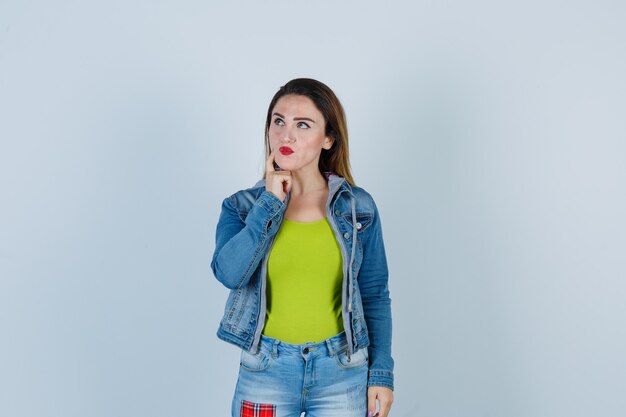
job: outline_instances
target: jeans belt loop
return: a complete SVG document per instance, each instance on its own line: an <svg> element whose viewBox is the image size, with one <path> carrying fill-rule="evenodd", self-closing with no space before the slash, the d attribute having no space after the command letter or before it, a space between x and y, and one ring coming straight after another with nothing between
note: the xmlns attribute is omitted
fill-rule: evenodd
<svg viewBox="0 0 626 417"><path fill-rule="evenodd" d="M278 357L278 346L280 342L278 339L276 339L273 344L272 353L272 358L275 359Z"/></svg>
<svg viewBox="0 0 626 417"><path fill-rule="evenodd" d="M330 358L331 357L335 356L335 351L332 345L332 343L330 339L326 339L326 343L329 354Z"/></svg>

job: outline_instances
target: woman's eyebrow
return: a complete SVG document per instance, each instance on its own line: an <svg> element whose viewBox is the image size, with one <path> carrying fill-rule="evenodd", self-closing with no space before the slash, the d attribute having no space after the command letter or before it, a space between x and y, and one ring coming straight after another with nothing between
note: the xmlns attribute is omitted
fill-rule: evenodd
<svg viewBox="0 0 626 417"><path fill-rule="evenodd" d="M296 121L300 121L304 120L305 121L309 121L313 123L317 123L315 121L310 118L306 117L294 117L293 120ZM275 112L274 111L273 116L277 116L284 119L286 117L281 114L277 112Z"/></svg>

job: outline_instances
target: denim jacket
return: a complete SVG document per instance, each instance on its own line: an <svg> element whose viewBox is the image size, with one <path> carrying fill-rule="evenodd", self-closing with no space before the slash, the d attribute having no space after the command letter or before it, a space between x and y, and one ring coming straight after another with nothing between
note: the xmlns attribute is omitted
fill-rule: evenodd
<svg viewBox="0 0 626 417"><path fill-rule="evenodd" d="M348 353L352 354L361 348L368 347L369 359L368 386L383 386L393 389L393 360L391 354L392 323L391 316L391 303L388 287L388 271L381 226L377 208L370 194L361 188L349 185L344 178L331 174L327 174L329 193L326 205L326 215L341 249L343 265L342 308L343 323L348 345ZM214 275L221 283L231 290L217 334L219 338L254 353L258 349L260 337L265 323L267 260L275 237L280 227L289 198L289 192L284 202L265 189L265 180L260 180L254 187L238 192L224 199L216 233L216 245L211 264Z"/></svg>

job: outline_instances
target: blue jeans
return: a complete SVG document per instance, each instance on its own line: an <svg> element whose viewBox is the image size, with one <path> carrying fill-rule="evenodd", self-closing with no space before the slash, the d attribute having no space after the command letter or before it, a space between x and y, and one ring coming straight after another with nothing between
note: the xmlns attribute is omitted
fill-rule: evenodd
<svg viewBox="0 0 626 417"><path fill-rule="evenodd" d="M303 411L307 417L365 417L367 413L367 397L368 355L367 348L362 348L348 358L346 337L344 332L322 342L297 345L290 344L262 335L258 353L254 355L242 349L239 376L232 404L232 417L248 416L246 409L254 407L265 410L275 409L275 412L266 415L274 417L299 417Z"/></svg>

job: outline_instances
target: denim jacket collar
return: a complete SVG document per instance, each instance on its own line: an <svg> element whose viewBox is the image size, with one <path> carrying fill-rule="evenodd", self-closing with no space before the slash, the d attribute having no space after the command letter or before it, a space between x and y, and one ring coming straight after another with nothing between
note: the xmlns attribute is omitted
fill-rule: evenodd
<svg viewBox="0 0 626 417"><path fill-rule="evenodd" d="M331 198L340 190L348 192L351 198L355 198L352 188L348 182L342 177L330 172L324 172L324 175L328 183L329 191L329 199ZM264 178L261 178L252 188L256 188L265 186L266 182Z"/></svg>

